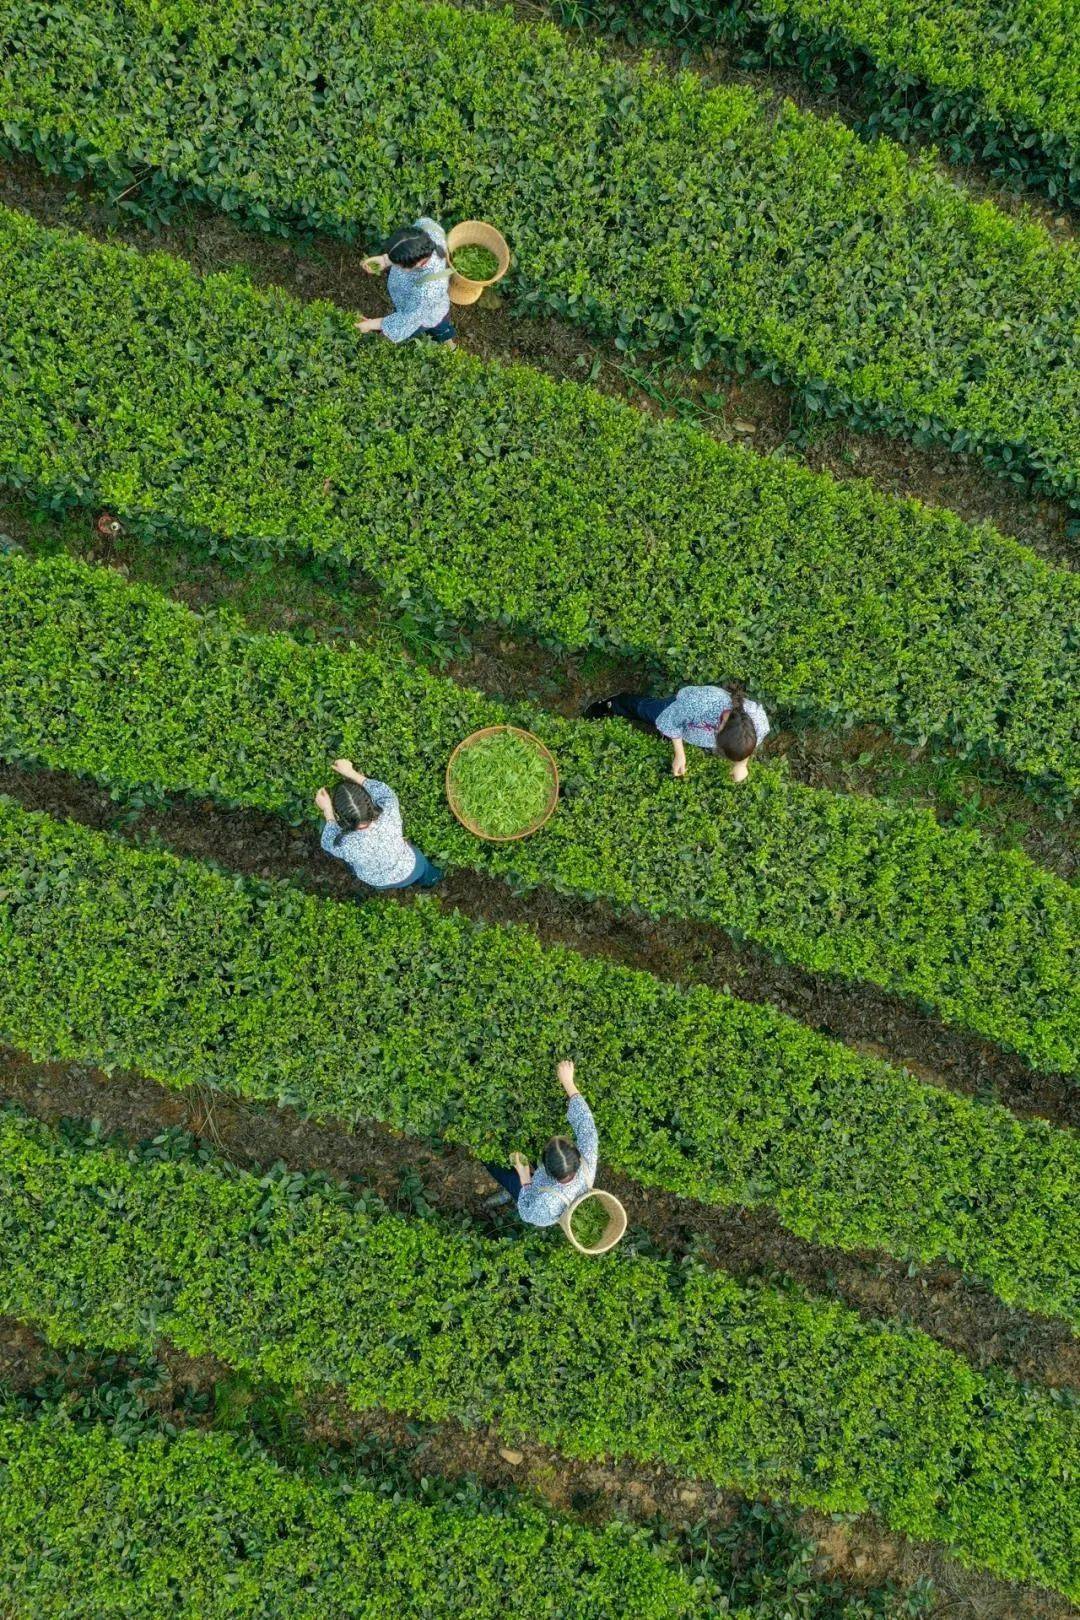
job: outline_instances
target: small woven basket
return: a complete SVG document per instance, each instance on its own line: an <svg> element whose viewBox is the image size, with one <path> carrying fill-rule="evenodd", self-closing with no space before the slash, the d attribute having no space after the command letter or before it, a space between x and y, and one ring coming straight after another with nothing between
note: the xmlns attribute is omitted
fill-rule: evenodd
<svg viewBox="0 0 1080 1620"><path fill-rule="evenodd" d="M559 1223L572 1246L580 1253L591 1256L598 1256L608 1252L622 1239L627 1227L627 1216L623 1205L614 1195L601 1189L595 1188L583 1195L559 1216ZM608 1220L607 1226L598 1243L590 1248L583 1245L574 1234L571 1227L572 1215L590 1198L598 1201L607 1214Z"/></svg>
<svg viewBox="0 0 1080 1620"><path fill-rule="evenodd" d="M445 779L446 796L453 814L474 836L493 842L510 842L529 836L542 828L553 814L558 802L560 785L557 763L550 751L534 734L522 728L509 725L484 727L464 739L454 748L447 765ZM459 754L479 740L502 733L511 733L526 739L544 758L549 770L550 786L548 801L542 814L527 827L513 834L497 835L484 831L462 812L456 801L452 783L453 766Z"/></svg>
<svg viewBox="0 0 1080 1620"><path fill-rule="evenodd" d="M447 236L447 249L452 271L448 289L451 302L460 306L472 305L478 301L485 288L502 279L510 265L510 251L505 238L492 226L484 222L469 220L453 226ZM467 246L477 246L489 250L497 260L496 274L484 281L476 281L461 275L452 267L454 250Z"/></svg>

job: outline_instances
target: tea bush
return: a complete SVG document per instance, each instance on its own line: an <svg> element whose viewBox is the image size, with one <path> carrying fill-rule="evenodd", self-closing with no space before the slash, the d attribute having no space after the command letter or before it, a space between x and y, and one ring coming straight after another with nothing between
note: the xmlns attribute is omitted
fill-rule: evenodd
<svg viewBox="0 0 1080 1620"><path fill-rule="evenodd" d="M333 1184L279 1167L264 1175L174 1156L168 1138L142 1153L105 1148L7 1112L0 1116L0 1310L43 1325L55 1343L147 1351L162 1337L190 1355L212 1354L239 1370L294 1387L340 1386L352 1406L495 1427L507 1444L526 1437L580 1460L629 1457L759 1494L782 1494L829 1512L875 1511L897 1531L944 1540L964 1560L1077 1595L1080 1434L1076 1404L1056 1392L1028 1387L995 1370L981 1372L921 1333L863 1320L849 1309L769 1286L741 1286L722 1273L615 1253L598 1270L554 1233L510 1241L486 1240L471 1230L385 1214Z"/></svg>
<svg viewBox="0 0 1080 1620"><path fill-rule="evenodd" d="M792 386L808 411L979 453L1012 476L1030 477L1080 505L1080 257L1038 227L968 199L925 158L915 161L886 139L868 145L841 123L766 102L745 86L706 87L697 78L607 59L593 48L572 45L552 27L421 0L217 0L210 5L2 0L0 16L8 49L0 64L0 150L31 155L53 170L89 179L150 220L184 197L212 204L261 229L321 229L368 242L419 212L491 219L511 242L519 305L562 315L626 346L679 353L698 366L717 356Z"/></svg>
<svg viewBox="0 0 1080 1620"><path fill-rule="evenodd" d="M672 682L739 678L784 713L831 725L876 721L915 743L933 735L1076 790L1080 777L1073 683L1080 605L1077 579L984 527L713 442L704 435L529 371L360 340L341 311L255 291L238 275L200 280L176 260L103 247L0 210L0 290L8 317L3 349L13 385L0 400L0 476L53 501L103 502L148 537L180 530L217 548L284 548L348 559L392 595L432 595L446 612L510 621L571 646L616 646L665 667Z"/></svg>
<svg viewBox="0 0 1080 1620"><path fill-rule="evenodd" d="M526 1505L495 1512L486 1502L421 1505L383 1495L365 1481L319 1480L281 1468L266 1453L226 1435L193 1429L125 1443L102 1425L79 1430L60 1413L41 1419L0 1418L0 1572L10 1615L66 1614L74 1590L83 1614L118 1613L118 1593L129 1620L158 1620L165 1613L207 1620L277 1614L308 1620L393 1613L403 1620L428 1620L436 1592L440 1614L467 1620L500 1620L531 1585L556 1591L566 1620L622 1620L629 1614L660 1620L699 1612L689 1581L632 1541L620 1525L596 1533L556 1519Z"/></svg>
<svg viewBox="0 0 1080 1620"><path fill-rule="evenodd" d="M573 24L592 23L612 32L690 48L707 43L738 49L741 66L798 69L815 90L854 102L857 128L866 135L885 131L899 140L928 138L951 162L976 163L1006 184L1036 186L1058 202L1080 206L1080 34L1073 0L1023 0L1008 7L960 4L955 0L891 0L883 6L878 0L633 0L556 0L555 13Z"/></svg>
<svg viewBox="0 0 1080 1620"><path fill-rule="evenodd" d="M311 796L339 754L395 786L405 807L407 833L432 857L626 907L715 923L813 970L873 982L926 1001L947 1019L1014 1047L1035 1064L1073 1072L1080 1049L1080 1001L1076 991L1080 896L1073 885L1039 868L1022 853L996 849L972 831L941 827L929 813L804 786L762 761L737 788L719 763L696 749L687 779L672 779L668 746L621 723L573 721L502 704L403 662L401 654L302 644L284 635L252 635L230 623L204 619L152 590L62 556L42 561L0 558L0 754L93 775L111 785L187 791L312 821ZM455 743L483 726L510 722L534 731L554 752L565 791L552 820L533 838L501 845L481 843L456 822L445 801L444 770Z"/></svg>
<svg viewBox="0 0 1080 1620"><path fill-rule="evenodd" d="M601 1125L602 1159L646 1185L712 1203L772 1206L787 1227L808 1239L928 1261L945 1259L988 1282L1005 1300L1080 1323L1080 1216L1076 1204L1080 1151L1074 1135L935 1088L811 1032L792 1019L705 988L680 986L541 943L525 929L481 927L426 903L407 907L320 901L280 884L254 886L168 855L139 852L98 833L27 814L0 800L0 1039L44 1057L139 1069L171 1085L210 1084L259 1103L284 1103L350 1126L370 1117L422 1138L439 1134L490 1160L522 1148L533 1157L563 1117L553 1063L571 1053Z"/></svg>

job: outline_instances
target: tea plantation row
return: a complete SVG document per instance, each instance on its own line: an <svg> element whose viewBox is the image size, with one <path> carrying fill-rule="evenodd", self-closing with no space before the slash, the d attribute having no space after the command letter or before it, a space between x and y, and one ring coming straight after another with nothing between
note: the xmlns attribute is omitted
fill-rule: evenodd
<svg viewBox="0 0 1080 1620"><path fill-rule="evenodd" d="M100 0L58 8L43 0L3 0L0 19L10 47L0 70L0 128L5 146L70 175L87 176L151 219L182 197L205 201L261 228L316 227L369 241L421 206L452 218L488 217L504 231L517 255L517 287L525 307L564 315L624 344L685 354L697 365L720 354L794 387L811 410L844 413L858 423L978 452L1011 474L1032 475L1059 495L1080 500L1080 259L1038 228L971 201L932 168L885 141L869 146L842 125L785 106L778 114L750 90L608 60L592 48L571 46L555 28L418 0L231 0L140 9Z"/></svg>
<svg viewBox="0 0 1080 1620"><path fill-rule="evenodd" d="M9 318L3 353L16 385L0 405L0 472L53 498L104 502L147 535L163 524L237 550L269 545L346 558L391 592L433 595L446 611L513 621L570 645L616 645L666 666L674 682L738 675L772 705L824 723L880 722L912 742L934 735L1076 788L1080 767L1070 680L1080 608L1078 580L988 529L736 448L530 371L360 342L345 313L253 290L238 276L198 279L182 262L105 247L0 211L0 288Z"/></svg>
<svg viewBox="0 0 1080 1620"><path fill-rule="evenodd" d="M159 1620L165 1613L218 1620L289 1614L291 1620L325 1620L329 1614L372 1620L391 1613L403 1620L429 1620L436 1592L439 1615L499 1620L531 1586L559 1593L560 1611L569 1620L660 1620L702 1612L690 1582L615 1526L598 1533L557 1520L525 1505L500 1511L484 1500L424 1506L386 1496L364 1479L322 1480L283 1469L262 1451L226 1435L195 1430L123 1440L104 1425L78 1429L58 1411L39 1418L0 1417L0 1573L8 1615L124 1615L126 1620Z"/></svg>
<svg viewBox="0 0 1080 1620"><path fill-rule="evenodd" d="M929 140L953 162L975 162L1006 183L1039 187L1056 201L1080 206L1080 34L1073 0L1021 0L1007 8L959 3L955 0L793 0L632 0L555 0L556 13L572 24L592 23L616 33L684 47L714 44L738 51L741 66L798 69L817 90L853 101L859 132Z"/></svg>
<svg viewBox="0 0 1080 1620"><path fill-rule="evenodd" d="M493 1241L425 1219L406 1220L355 1202L343 1189L294 1172L244 1173L217 1163L164 1159L168 1142L143 1155L66 1139L9 1111L0 1117L0 1177L5 1215L0 1240L0 1309L42 1324L55 1342L149 1351L161 1336L189 1355L212 1354L239 1370L298 1388L337 1383L353 1406L496 1426L503 1437L550 1443L570 1458L632 1457L756 1493L779 1492L834 1513L874 1508L896 1530L947 1541L962 1558L1079 1596L1077 1551L1080 1424L1075 1406L993 1372L980 1372L924 1335L865 1322L845 1308L772 1288L740 1286L721 1273L622 1256L605 1265L603 1278L548 1234L526 1241Z"/></svg>
<svg viewBox="0 0 1080 1620"><path fill-rule="evenodd" d="M433 856L587 898L717 924L815 971L867 980L926 1001L948 1019L1015 1048L1037 1065L1074 1072L1080 1050L1080 1005L1076 997L1080 894L1017 851L1001 851L970 831L941 827L929 813L795 784L783 769L758 763L740 788L705 754L698 754L687 779L672 779L667 746L618 722L566 721L521 707L510 708L403 662L399 648L384 653L299 644L285 635L254 635L64 556L34 562L16 555L0 560L0 753L91 775L117 788L149 787L203 794L312 822L311 795L340 753L355 758L362 771L393 782L405 806L408 832ZM535 838L506 845L481 844L456 823L444 801L443 772L454 745L478 727L509 720L537 730L557 754L565 790L555 819Z"/></svg>
<svg viewBox="0 0 1080 1620"><path fill-rule="evenodd" d="M440 1133L488 1158L543 1140L560 1122L554 1060L572 1052L602 1125L605 1161L650 1186L713 1203L769 1204L792 1231L818 1242L886 1250L905 1259L950 1260L1013 1303L1080 1322L1080 1214L1076 1207L1080 1146L1071 1133L921 1084L903 1071L863 1057L777 1013L702 987L686 988L540 943L525 929L481 927L434 907L318 901L283 884L249 885L174 856L136 851L102 834L28 814L0 800L0 937L6 969L0 988L0 1039L41 1056L140 1070L170 1085L211 1084L259 1103L290 1103L323 1120L378 1120L422 1138Z"/></svg>

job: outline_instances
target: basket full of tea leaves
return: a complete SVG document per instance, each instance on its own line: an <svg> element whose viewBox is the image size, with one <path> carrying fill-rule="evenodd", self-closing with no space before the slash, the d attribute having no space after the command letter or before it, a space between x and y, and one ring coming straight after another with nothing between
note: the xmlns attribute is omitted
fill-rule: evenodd
<svg viewBox="0 0 1080 1620"><path fill-rule="evenodd" d="M468 245L455 250L452 268L461 276L471 281L488 283L494 280L498 272L499 264L496 255L488 248L477 245Z"/></svg>
<svg viewBox="0 0 1080 1620"><path fill-rule="evenodd" d="M554 812L560 791L557 765L549 750L530 732L514 726L496 726L482 729L460 742L452 754L446 771L446 792L451 809L460 822L476 836L493 841L507 841L522 838L540 829Z"/></svg>
<svg viewBox="0 0 1080 1620"><path fill-rule="evenodd" d="M619 1199L607 1191L593 1187L560 1216L559 1223L572 1246L580 1253L593 1256L603 1255L615 1247L627 1230L627 1218L625 1210Z"/></svg>
<svg viewBox="0 0 1080 1620"><path fill-rule="evenodd" d="M454 225L447 234L447 249L450 266L449 296L452 304L471 305L478 301L486 289L500 280L509 270L511 258L507 241L495 227L483 221L467 220Z"/></svg>

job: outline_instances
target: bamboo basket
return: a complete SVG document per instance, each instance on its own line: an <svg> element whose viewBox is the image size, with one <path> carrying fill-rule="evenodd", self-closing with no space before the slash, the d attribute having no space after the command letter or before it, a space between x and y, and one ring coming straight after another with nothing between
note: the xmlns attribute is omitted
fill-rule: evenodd
<svg viewBox="0 0 1080 1620"><path fill-rule="evenodd" d="M484 222L469 220L453 226L447 236L447 248L452 272L449 283L449 296L452 303L462 306L475 304L487 287L502 279L510 265L510 251L504 237L492 226ZM476 281L461 275L453 268L453 254L455 249L468 246L482 247L493 253L497 261L496 273L486 281Z"/></svg>
<svg viewBox="0 0 1080 1620"><path fill-rule="evenodd" d="M622 1239L627 1227L627 1216L623 1205L614 1195L601 1189L594 1188L584 1194L563 1212L559 1219L559 1223L570 1243L579 1253L590 1256L598 1256L609 1252ZM571 1217L589 1199L597 1199L608 1214L608 1225L599 1242L591 1248L580 1243L571 1228Z"/></svg>
<svg viewBox="0 0 1080 1620"><path fill-rule="evenodd" d="M483 727L462 740L454 749L447 764L445 776L445 791L450 808L461 824L476 837L494 842L516 841L540 830L552 816L558 803L560 784L557 762L545 745L532 733L522 728L509 725ZM455 800L451 779L455 760L462 751L480 739L503 732L513 733L528 740L544 758L549 768L550 778L550 789L548 802L542 814L527 827L516 833L505 835L494 835L483 830L463 814Z"/></svg>

